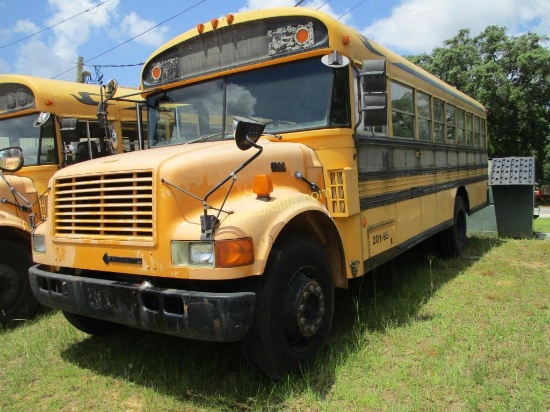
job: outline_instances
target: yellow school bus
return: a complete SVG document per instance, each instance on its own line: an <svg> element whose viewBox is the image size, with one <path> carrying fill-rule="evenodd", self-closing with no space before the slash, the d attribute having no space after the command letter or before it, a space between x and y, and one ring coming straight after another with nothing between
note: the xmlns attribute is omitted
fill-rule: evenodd
<svg viewBox="0 0 550 412"><path fill-rule="evenodd" d="M49 220L37 228L33 237L33 257L38 264L30 270L32 288L40 303L62 310L73 326L92 334L106 334L125 325L194 339L241 342L244 356L265 374L275 378L314 360L329 335L333 317L335 288L346 288L349 279L358 277L430 236L439 236L444 254L460 255L466 240L466 217L487 203L487 141L485 109L481 104L324 13L302 8L276 8L226 16L195 27L162 46L144 64L141 87L148 106L147 137L149 150L91 161L85 166L58 171L50 182Z"/></svg>
<svg viewBox="0 0 550 412"><path fill-rule="evenodd" d="M108 120L99 126L97 114L101 91L99 86L20 75L0 75L0 146L2 159L12 159L1 168L0 193L0 324L19 318L25 318L33 314L38 306L28 284L28 268L32 265L31 244L31 232L34 225L44 218L48 182L54 173L62 167L89 159L138 149L135 99L125 102L110 102ZM120 88L119 93L135 94L139 90Z"/></svg>

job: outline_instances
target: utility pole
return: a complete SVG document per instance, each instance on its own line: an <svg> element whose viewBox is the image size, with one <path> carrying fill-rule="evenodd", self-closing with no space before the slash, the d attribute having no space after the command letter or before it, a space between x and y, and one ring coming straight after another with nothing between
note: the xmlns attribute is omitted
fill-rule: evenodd
<svg viewBox="0 0 550 412"><path fill-rule="evenodd" d="M76 75L76 82L83 83L84 83L84 80L82 75L83 73L83 63L84 61L82 56L79 56L78 59Z"/></svg>

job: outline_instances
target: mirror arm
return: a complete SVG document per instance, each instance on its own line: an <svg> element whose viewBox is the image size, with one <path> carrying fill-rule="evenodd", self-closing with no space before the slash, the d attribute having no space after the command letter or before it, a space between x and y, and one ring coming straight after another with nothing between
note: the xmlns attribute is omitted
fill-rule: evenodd
<svg viewBox="0 0 550 412"><path fill-rule="evenodd" d="M208 211L209 207L207 201L208 197L216 191L228 181L233 178L233 180L229 189L220 208L222 209L230 193L237 178L237 174L259 156L260 156L263 151L263 147L255 143L246 135L246 141L254 148L258 149L258 151L232 172L205 195L203 199L203 216L201 216L201 231L202 233L201 238L205 240L212 239L214 235L215 224L216 226L220 212L220 210L217 215L218 216L208 215Z"/></svg>

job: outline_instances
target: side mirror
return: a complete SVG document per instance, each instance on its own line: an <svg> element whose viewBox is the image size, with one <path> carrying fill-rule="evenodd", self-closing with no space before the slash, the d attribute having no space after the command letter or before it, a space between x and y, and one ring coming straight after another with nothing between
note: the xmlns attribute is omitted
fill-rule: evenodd
<svg viewBox="0 0 550 412"><path fill-rule="evenodd" d="M233 133L237 147L244 151L255 145L258 140L262 135L266 125L263 123L258 122L254 120L242 117L234 116L233 129Z"/></svg>
<svg viewBox="0 0 550 412"><path fill-rule="evenodd" d="M50 117L50 113L48 112L41 112L38 117L33 124L34 127L40 127L44 125Z"/></svg>
<svg viewBox="0 0 550 412"><path fill-rule="evenodd" d="M24 161L22 149L19 147L11 147L0 150L0 170L4 172L16 172L22 168L24 164Z"/></svg>
<svg viewBox="0 0 550 412"><path fill-rule="evenodd" d="M107 84L105 87L105 99L107 100L112 98L116 93L118 87L118 83L116 79L111 79Z"/></svg>
<svg viewBox="0 0 550 412"><path fill-rule="evenodd" d="M363 90L362 95L363 107L361 110L363 114L363 122L365 127L374 126L386 126L388 113L387 106L387 90L386 67L386 60L364 60L360 76Z"/></svg>
<svg viewBox="0 0 550 412"><path fill-rule="evenodd" d="M347 66L349 63L349 59L345 56L342 55L336 51L324 56L321 58L321 62L325 65L332 68L339 68Z"/></svg>

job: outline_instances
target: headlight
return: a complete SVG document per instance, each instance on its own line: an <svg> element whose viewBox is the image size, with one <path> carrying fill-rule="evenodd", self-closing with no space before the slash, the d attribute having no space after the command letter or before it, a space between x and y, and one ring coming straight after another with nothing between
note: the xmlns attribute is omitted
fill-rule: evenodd
<svg viewBox="0 0 550 412"><path fill-rule="evenodd" d="M177 266L190 266L215 267L214 246L213 242L201 242L179 241L172 241L171 243L172 265Z"/></svg>
<svg viewBox="0 0 550 412"><path fill-rule="evenodd" d="M46 252L45 237L44 235L39 235L33 234L32 239L33 246L33 250L34 252L43 254Z"/></svg>

